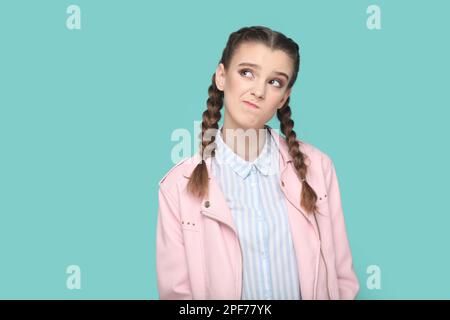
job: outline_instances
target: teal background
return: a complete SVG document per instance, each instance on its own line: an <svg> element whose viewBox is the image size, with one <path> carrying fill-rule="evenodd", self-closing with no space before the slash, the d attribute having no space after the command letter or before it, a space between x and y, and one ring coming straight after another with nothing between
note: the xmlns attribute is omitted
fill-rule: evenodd
<svg viewBox="0 0 450 320"><path fill-rule="evenodd" d="M172 166L171 151L177 142L171 140L171 133L178 128L187 128L193 135L194 121L200 121L207 97L207 89L229 34L242 26L265 25L282 32L297 41L301 49L301 69L291 97L297 135L331 156L336 166L355 267L361 284L359 299L450 299L450 259L447 246L450 241L448 196L449 162L449 43L449 1L261 1L97 1L75 0L21 1L1 0L0 5L0 299L158 299L155 264L155 234L158 182ZM368 30L366 9L371 3L381 6L382 30ZM71 3L81 7L81 30L68 30L66 9ZM81 290L68 290L66 268L73 263L81 268ZM381 290L368 290L366 269L370 264L381 267ZM269 124L279 128L275 117Z"/></svg>

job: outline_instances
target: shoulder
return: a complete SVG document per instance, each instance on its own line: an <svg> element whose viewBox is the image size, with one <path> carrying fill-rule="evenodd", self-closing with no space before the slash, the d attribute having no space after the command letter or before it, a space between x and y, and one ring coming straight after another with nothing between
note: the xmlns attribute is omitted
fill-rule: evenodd
<svg viewBox="0 0 450 320"><path fill-rule="evenodd" d="M193 156L188 158L183 159L171 167L163 176L159 182L159 187L167 190L172 189L173 186L184 179L187 182L189 175L188 173L193 170L196 164L197 156Z"/></svg>
<svg viewBox="0 0 450 320"><path fill-rule="evenodd" d="M327 171L332 164L332 159L330 155L322 149L311 143L304 140L299 140L300 148L302 151L308 158L311 166L317 167L321 167L322 171Z"/></svg>
<svg viewBox="0 0 450 320"><path fill-rule="evenodd" d="M330 156L320 148L308 141L301 139L297 138L297 142L298 140L300 150L305 156L305 162L315 168L318 167L327 166L331 161ZM288 156L286 158L292 158L288 153L288 146L284 136L281 136L278 130L273 129L269 127L271 133L273 137L275 142L279 145L281 154Z"/></svg>

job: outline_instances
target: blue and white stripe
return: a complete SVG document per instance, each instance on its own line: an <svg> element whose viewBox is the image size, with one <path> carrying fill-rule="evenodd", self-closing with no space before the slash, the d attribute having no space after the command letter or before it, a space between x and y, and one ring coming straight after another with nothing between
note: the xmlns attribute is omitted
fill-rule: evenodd
<svg viewBox="0 0 450 320"><path fill-rule="evenodd" d="M266 137L263 149L255 161L251 162L246 161L240 157L223 141L220 130L215 137L216 149L212 164L212 172L223 192L226 200L231 210L238 234L243 256L243 289L242 300L255 299L283 299L288 300L301 299L299 279L295 252L290 231L285 197L279 186L279 150L271 135L266 130Z"/></svg>

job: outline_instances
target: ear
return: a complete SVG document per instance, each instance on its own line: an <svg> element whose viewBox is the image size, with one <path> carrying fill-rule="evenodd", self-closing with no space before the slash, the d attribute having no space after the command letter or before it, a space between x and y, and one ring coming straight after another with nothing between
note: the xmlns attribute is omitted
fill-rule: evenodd
<svg viewBox="0 0 450 320"><path fill-rule="evenodd" d="M284 94L279 106L276 108L278 109L282 108L287 99L290 95L291 91L292 88L290 88L284 93L286 94Z"/></svg>
<svg viewBox="0 0 450 320"><path fill-rule="evenodd" d="M220 91L224 91L225 79L225 69L223 64L221 63L217 66L215 74L215 82L216 86Z"/></svg>

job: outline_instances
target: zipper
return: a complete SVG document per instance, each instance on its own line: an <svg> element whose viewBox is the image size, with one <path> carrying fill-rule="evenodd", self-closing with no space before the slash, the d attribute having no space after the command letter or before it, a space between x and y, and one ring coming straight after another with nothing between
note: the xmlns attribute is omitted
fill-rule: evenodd
<svg viewBox="0 0 450 320"><path fill-rule="evenodd" d="M314 213L314 219L315 217L316 224L318 231L319 238L320 244L320 254L322 257L323 261L325 265L326 277L326 281L328 296L331 301L331 296L329 288L328 274L328 270L326 262L322 249L322 244L320 232L320 228L316 217ZM320 264L320 258L319 260L319 266Z"/></svg>

